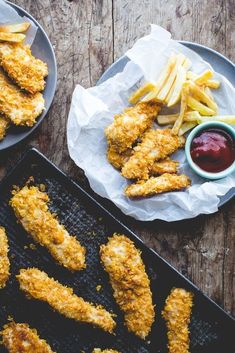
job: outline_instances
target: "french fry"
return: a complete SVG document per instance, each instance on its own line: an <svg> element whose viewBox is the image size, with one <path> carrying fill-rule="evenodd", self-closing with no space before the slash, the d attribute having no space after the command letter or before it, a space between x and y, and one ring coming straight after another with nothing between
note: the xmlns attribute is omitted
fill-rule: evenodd
<svg viewBox="0 0 235 353"><path fill-rule="evenodd" d="M213 71L211 70L207 70L205 71L194 80L194 81L197 85L201 85L206 84L204 83L213 77Z"/></svg>
<svg viewBox="0 0 235 353"><path fill-rule="evenodd" d="M209 88L218 89L220 86L220 82L216 80L207 80L205 83L205 85Z"/></svg>
<svg viewBox="0 0 235 353"><path fill-rule="evenodd" d="M199 76L191 71L188 71L186 75L186 77L188 80L192 80L193 81Z"/></svg>
<svg viewBox="0 0 235 353"><path fill-rule="evenodd" d="M187 103L190 108L199 112L201 115L210 116L216 115L215 111L209 108L205 105L200 102L196 99L190 96L188 97L188 101Z"/></svg>
<svg viewBox="0 0 235 353"><path fill-rule="evenodd" d="M169 115L159 115L157 118L157 123L160 125L173 125L179 116L179 114L173 114ZM187 122L197 122L201 117L198 111L189 111L191 112L186 112L184 116L184 121Z"/></svg>
<svg viewBox="0 0 235 353"><path fill-rule="evenodd" d="M182 66L183 66L186 71L188 71L192 65L192 62L186 57L184 61Z"/></svg>
<svg viewBox="0 0 235 353"><path fill-rule="evenodd" d="M30 26L30 24L29 22L25 22L23 23L7 25L1 25L0 28L0 32L15 33L19 33L26 32Z"/></svg>
<svg viewBox="0 0 235 353"><path fill-rule="evenodd" d="M138 89L130 96L129 101L131 104L135 104L145 95L149 92L155 89L156 87L153 83L149 82L146 83Z"/></svg>
<svg viewBox="0 0 235 353"><path fill-rule="evenodd" d="M189 91L189 87L188 83L184 83L182 90L181 97L181 102L180 113L177 119L174 124L173 129L172 127L171 133L174 135L178 135L180 129L183 122L185 113L187 108L187 104Z"/></svg>
<svg viewBox="0 0 235 353"><path fill-rule="evenodd" d="M186 80L186 71L184 67L179 67L177 74L176 79L169 94L168 93L167 102L167 106L170 107L174 105L179 102L181 95L183 84Z"/></svg>
<svg viewBox="0 0 235 353"><path fill-rule="evenodd" d="M208 116L199 116L197 120L198 124L199 124L210 121L217 121L224 122L228 124L235 125L235 115L223 115L219 116L212 116L214 117Z"/></svg>
<svg viewBox="0 0 235 353"><path fill-rule="evenodd" d="M216 115L218 111L218 107L215 101L210 98L203 90L192 81L189 81L189 84L190 90L193 96L198 99L203 103L207 104L207 106L213 110L214 110L215 114L213 115ZM192 108L192 109L197 110L197 109ZM208 114L206 115L210 115L212 114Z"/></svg>
<svg viewBox="0 0 235 353"><path fill-rule="evenodd" d="M168 94L175 80L179 69L183 63L185 59L185 57L183 54L179 54L176 56L176 60L174 66L173 66L169 76L168 76L167 80L162 88L158 94L158 99L165 101ZM182 86L181 87L182 89Z"/></svg>
<svg viewBox="0 0 235 353"><path fill-rule="evenodd" d="M194 128L197 124L197 122L187 122L183 123L179 131L179 136L182 136L183 135L190 130Z"/></svg>
<svg viewBox="0 0 235 353"><path fill-rule="evenodd" d="M157 94L158 94L165 84L168 78L175 66L176 60L176 55L171 55L171 56L168 61L168 62L164 68L163 69L156 83L157 90Z"/></svg>
<svg viewBox="0 0 235 353"><path fill-rule="evenodd" d="M205 92L213 101L214 99L213 95L209 87L206 86L204 89Z"/></svg>
<svg viewBox="0 0 235 353"><path fill-rule="evenodd" d="M20 33L21 34L15 33L10 33L0 32L0 41L4 41L11 42L19 43L23 41L24 40L26 36L25 35Z"/></svg>

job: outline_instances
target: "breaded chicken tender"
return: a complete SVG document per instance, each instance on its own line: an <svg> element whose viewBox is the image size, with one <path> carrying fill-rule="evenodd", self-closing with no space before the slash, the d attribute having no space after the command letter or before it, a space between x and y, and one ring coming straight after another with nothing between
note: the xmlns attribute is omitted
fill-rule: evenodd
<svg viewBox="0 0 235 353"><path fill-rule="evenodd" d="M108 142L109 146L114 146L118 152L122 152L126 150L131 147L136 140L144 133L144 131L151 127L154 119L157 115L160 109L159 103L154 102L142 102L132 107L126 108L122 114L119 114L114 117L114 122L106 128L105 132Z"/></svg>
<svg viewBox="0 0 235 353"><path fill-rule="evenodd" d="M150 173L153 166L154 162L159 160L164 159L169 155L175 152L178 148L182 147L185 141L184 137L173 136L170 129L165 129L163 130L159 129L155 130L150 128L144 135L141 142L134 148L134 152L122 169L122 174L125 178L130 179L148 179Z"/></svg>
<svg viewBox="0 0 235 353"><path fill-rule="evenodd" d="M6 74L0 69L0 113L2 113L11 120L12 123L16 125L28 126L30 127L34 125L37 117L41 114L45 107L44 99L41 93L37 93L34 95L28 94L23 92L7 78Z"/></svg>
<svg viewBox="0 0 235 353"><path fill-rule="evenodd" d="M113 349L106 349L102 351L100 348L95 348L92 353L121 353L117 351L116 351Z"/></svg>
<svg viewBox="0 0 235 353"><path fill-rule="evenodd" d="M9 120L0 113L0 142L3 138L4 140L5 134L6 136L6 132L9 126Z"/></svg>
<svg viewBox="0 0 235 353"><path fill-rule="evenodd" d="M48 69L47 64L40 60L35 58L32 54L29 46L20 44L8 44L7 48L6 45L0 43L0 64L11 79L18 84L20 88L32 94L34 94L43 90L45 86L45 82L44 78L48 75Z"/></svg>
<svg viewBox="0 0 235 353"><path fill-rule="evenodd" d="M20 191L13 191L13 196L10 201L10 205L13 209L16 216L24 228L33 238L37 242L48 249L52 256L63 266L72 271L80 270L86 267L85 262L85 250L76 238L70 235L63 225L60 224L55 215L50 212L48 208L49 197L45 192L41 192L38 187L32 186L31 187L26 185Z"/></svg>
<svg viewBox="0 0 235 353"><path fill-rule="evenodd" d="M49 277L46 273L35 268L29 269L21 269L17 278L20 284L20 289L25 292L28 297L31 298L43 301L49 304L52 308L68 318L81 322L89 323L102 329L107 332L112 333L116 325L116 324L112 317L112 314L105 310L102 306L93 304L85 301L80 297L73 293L73 289L63 285L54 279Z"/></svg>
<svg viewBox="0 0 235 353"><path fill-rule="evenodd" d="M134 151L130 148L125 151L121 153L120 153L116 150L114 146L112 146L108 148L107 154L107 158L111 165L112 164L116 169L120 170L123 166L128 160L133 152Z"/></svg>
<svg viewBox="0 0 235 353"><path fill-rule="evenodd" d="M0 288L4 288L8 279L10 274L9 269L10 271L10 262L8 256L9 249L8 245L8 241L5 230L4 228L0 226Z"/></svg>
<svg viewBox="0 0 235 353"><path fill-rule="evenodd" d="M143 339L149 334L152 325L154 321L155 315L150 286L150 282L145 270L145 267L141 258L141 254L132 241L124 235L114 234L109 240L107 244L101 246L100 251L101 258L105 271L109 274L112 287L114 291L114 298L124 313L125 321L128 330Z"/></svg>
<svg viewBox="0 0 235 353"><path fill-rule="evenodd" d="M167 334L168 338L168 345L169 353L189 353L189 330L188 325L189 325L193 302L193 297L192 293L188 292L184 289L178 288L174 288L171 292L169 296L167 297L165 306L162 315L166 321L168 332Z"/></svg>
<svg viewBox="0 0 235 353"><path fill-rule="evenodd" d="M167 158L154 163L150 172L151 175L161 175L165 173L174 174L178 173L177 172L177 169L179 165L179 162L176 161L169 158Z"/></svg>
<svg viewBox="0 0 235 353"><path fill-rule="evenodd" d="M3 327L3 331L1 333L3 341L3 345L8 349L9 353L55 353L50 347L45 340L40 338L37 333L36 329L31 329L28 324L24 323L16 323L12 322L7 324Z"/></svg>
<svg viewBox="0 0 235 353"><path fill-rule="evenodd" d="M180 190L186 188L190 185L190 179L185 175L180 175L165 173L158 177L152 177L146 181L140 181L134 184L129 185L125 190L125 195L131 198L138 197L144 197L153 195L165 192Z"/></svg>

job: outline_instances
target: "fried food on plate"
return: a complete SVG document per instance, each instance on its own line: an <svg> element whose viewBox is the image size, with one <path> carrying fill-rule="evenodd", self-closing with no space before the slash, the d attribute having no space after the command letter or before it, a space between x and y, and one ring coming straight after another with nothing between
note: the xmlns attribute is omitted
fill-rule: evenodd
<svg viewBox="0 0 235 353"><path fill-rule="evenodd" d="M46 63L39 59L37 59L32 55L30 47L28 45L16 44L0 45L0 64L8 75L13 81L17 83L20 88L32 94L42 91L45 87L45 82L44 78L48 75L48 68Z"/></svg>
<svg viewBox="0 0 235 353"><path fill-rule="evenodd" d="M113 349L108 349L102 350L99 348L95 348L92 353L121 353L117 351L116 351Z"/></svg>
<svg viewBox="0 0 235 353"><path fill-rule="evenodd" d="M28 297L46 302L55 310L68 318L81 322L89 323L102 329L107 332L112 333L116 325L116 324L112 317L112 314L107 311L100 305L95 306L94 304L84 301L84 299L74 294L73 289L63 285L54 279L49 277L46 273L35 268L31 268L27 269L21 269L17 278L20 284L20 289L25 292Z"/></svg>
<svg viewBox="0 0 235 353"><path fill-rule="evenodd" d="M133 144L143 133L147 129L152 125L154 119L157 115L160 109L159 104L155 102L151 102L145 103L141 102L143 103L139 103L133 107L126 108L122 114L119 114L114 117L114 122L106 128L105 132L109 145L114 146L118 152L122 152L133 146Z"/></svg>
<svg viewBox="0 0 235 353"><path fill-rule="evenodd" d="M184 145L185 139L182 137L172 136L170 129L165 129L163 130L159 129L155 130L150 128L144 135L141 142L134 148L134 152L122 169L122 175L128 179L148 179L150 173L153 166L154 162L159 160L164 159L169 155L175 152L176 150Z"/></svg>
<svg viewBox="0 0 235 353"><path fill-rule="evenodd" d="M15 33L17 33L26 32L30 26L30 23L28 22L24 22L22 23L14 24L0 25L0 32Z"/></svg>
<svg viewBox="0 0 235 353"><path fill-rule="evenodd" d="M5 230L4 228L0 226L0 288L4 288L9 277L10 273L9 271L10 267L10 262L8 256L9 247L8 246L8 241Z"/></svg>
<svg viewBox="0 0 235 353"><path fill-rule="evenodd" d="M176 161L169 158L168 158L155 162L154 163L151 170L151 175L160 175L166 173L174 174L177 173L177 169L179 165L179 162Z"/></svg>
<svg viewBox="0 0 235 353"><path fill-rule="evenodd" d="M24 34L18 33L14 33L0 32L0 43L1 41L6 42L20 43L23 42L26 37Z"/></svg>
<svg viewBox="0 0 235 353"><path fill-rule="evenodd" d="M113 145L112 145L108 147L107 156L108 161L117 169L120 170L123 166L128 160L133 152L134 151L130 148L129 148L123 152L119 153Z"/></svg>
<svg viewBox="0 0 235 353"><path fill-rule="evenodd" d="M45 192L41 192L38 187L32 186L31 187L26 185L20 191L13 191L13 196L10 201L10 204L19 220L24 228L33 238L37 242L46 247L54 258L63 266L72 271L80 270L85 268L85 250L76 238L70 235L63 225L61 225L54 214L52 214L48 208L49 197Z"/></svg>
<svg viewBox="0 0 235 353"><path fill-rule="evenodd" d="M134 184L130 184L125 190L125 195L131 198L138 197L144 197L153 195L165 192L180 190L186 188L190 185L190 179L185 175L180 175L165 173L158 177L152 177L146 181L140 181Z"/></svg>
<svg viewBox="0 0 235 353"><path fill-rule="evenodd" d="M6 132L9 126L9 120L0 113L0 141L3 140L6 134Z"/></svg>
<svg viewBox="0 0 235 353"><path fill-rule="evenodd" d="M3 327L3 331L1 333L3 341L3 345L8 349L9 353L55 353L50 347L45 340L40 338L37 333L36 329L31 329L28 324L24 323L16 323L12 322L7 324Z"/></svg>
<svg viewBox="0 0 235 353"><path fill-rule="evenodd" d="M0 112L10 119L13 124L17 125L28 126L30 127L34 125L37 117L41 114L45 107L44 99L41 93L37 93L34 95L27 94L23 92L8 79L2 70L0 70Z"/></svg>
<svg viewBox="0 0 235 353"><path fill-rule="evenodd" d="M169 353L189 353L189 330L188 325L189 325L193 302L193 297L192 293L188 292L184 289L180 288L174 288L170 294L167 298L165 306L162 315L166 321L168 332L167 334L168 338L168 345Z"/></svg>
<svg viewBox="0 0 235 353"><path fill-rule="evenodd" d="M114 234L109 240L107 244L101 246L100 251L101 258L105 271L109 274L112 287L114 291L114 296L121 309L124 313L126 325L129 331L144 339L149 333L155 317L154 308L152 300L152 295L150 287L150 282L145 270L145 267L141 258L141 254L132 241L124 235Z"/></svg>

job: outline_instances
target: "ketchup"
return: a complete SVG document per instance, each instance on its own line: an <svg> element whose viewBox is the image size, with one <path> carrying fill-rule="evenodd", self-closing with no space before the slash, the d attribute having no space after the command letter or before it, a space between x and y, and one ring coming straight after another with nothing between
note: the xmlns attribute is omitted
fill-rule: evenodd
<svg viewBox="0 0 235 353"><path fill-rule="evenodd" d="M235 158L235 144L234 140L231 135L224 130L215 128L214 128L204 130L197 135L192 141L190 150L192 159L200 168L208 172L216 173L222 171L226 169L234 162Z"/></svg>

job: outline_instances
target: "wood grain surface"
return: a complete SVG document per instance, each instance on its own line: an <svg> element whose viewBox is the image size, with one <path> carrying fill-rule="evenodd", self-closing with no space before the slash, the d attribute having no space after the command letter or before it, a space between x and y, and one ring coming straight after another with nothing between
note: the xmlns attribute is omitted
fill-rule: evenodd
<svg viewBox="0 0 235 353"><path fill-rule="evenodd" d="M47 117L37 131L26 141L9 151L0 155L0 179L30 145L35 146L64 171L92 193L82 171L76 166L69 157L66 142L66 124L72 95L75 85L79 83L86 87L94 85L103 72L118 58L140 37L149 32L149 23L157 23L172 32L173 38L197 42L215 49L235 61L235 0L114 0L17 0L13 2L29 11L41 24L47 32L55 50L58 63L58 85L53 105ZM106 205L117 213L123 222L133 229L143 240L146 244L158 252L226 310L235 315L235 199L223 206L215 215L200 216L195 219L173 223L157 221L145 223L136 221L124 216L107 201L101 200Z"/></svg>

